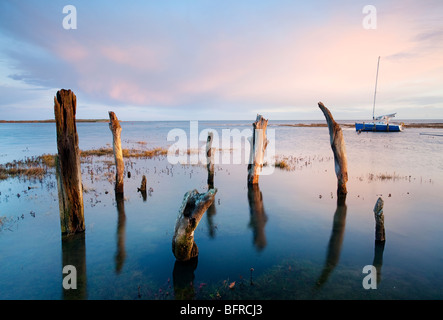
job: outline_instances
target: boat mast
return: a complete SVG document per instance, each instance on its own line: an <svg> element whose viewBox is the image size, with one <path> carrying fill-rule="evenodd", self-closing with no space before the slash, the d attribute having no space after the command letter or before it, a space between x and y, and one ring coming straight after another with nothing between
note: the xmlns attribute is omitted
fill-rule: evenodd
<svg viewBox="0 0 443 320"><path fill-rule="evenodd" d="M375 122L375 110L376 94L377 88L378 74L379 68L380 56L378 57L377 70L376 76L375 89L374 94L373 111L373 119Z"/></svg>

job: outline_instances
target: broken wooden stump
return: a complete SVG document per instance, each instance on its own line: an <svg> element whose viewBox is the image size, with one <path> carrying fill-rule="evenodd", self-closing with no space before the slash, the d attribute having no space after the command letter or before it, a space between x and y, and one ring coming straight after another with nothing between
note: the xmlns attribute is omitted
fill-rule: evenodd
<svg viewBox="0 0 443 320"><path fill-rule="evenodd" d="M214 188L214 148L212 147L213 137L213 132L209 132L208 134L206 146L206 154L207 166L208 176L207 181L209 190Z"/></svg>
<svg viewBox="0 0 443 320"><path fill-rule="evenodd" d="M172 251L177 260L182 261L186 261L197 256L198 254L198 248L194 240L194 231L197 227L203 215L212 203L213 203L217 189L211 189L205 193L200 193L196 190L188 191L184 196L184 198L176 220L175 230L172 241Z"/></svg>
<svg viewBox="0 0 443 320"><path fill-rule="evenodd" d="M141 184L140 188L137 188L137 192L141 192L143 199L143 201L146 201L147 197L147 192L146 188L147 180L145 175L143 175L142 178Z"/></svg>
<svg viewBox="0 0 443 320"><path fill-rule="evenodd" d="M374 215L376 223L375 240L378 241L385 241L385 233L384 222L383 207L384 203L381 197L379 197L376 203L373 212L374 210Z"/></svg>
<svg viewBox="0 0 443 320"><path fill-rule="evenodd" d="M248 167L248 185L257 184L259 180L259 176L262 170L264 160L264 156L266 148L268 144L267 136L266 135L266 131L268 120L264 119L261 115L257 115L256 121L253 124L253 131L252 135L249 139L250 145L250 157Z"/></svg>
<svg viewBox="0 0 443 320"><path fill-rule="evenodd" d="M76 121L75 117L76 111L76 95L70 90L60 89L54 98L54 110L56 126L57 142L58 153L56 159L56 166L61 228L62 235L71 235L85 230L84 214L83 193L81 172L80 153L78 142L78 136L76 128Z"/></svg>
<svg viewBox="0 0 443 320"><path fill-rule="evenodd" d="M338 185L337 194L347 194L346 184L348 180L347 164L347 160L346 149L342 131L338 123L333 119L332 115L328 109L324 106L322 102L319 102L318 105L324 114L326 119L329 130L330 140L331 147L334 155L335 169L336 177L337 175Z"/></svg>
<svg viewBox="0 0 443 320"><path fill-rule="evenodd" d="M141 184L140 188L137 188L137 191L144 192L142 191L146 192L146 188L147 180L145 175L142 176Z"/></svg>
<svg viewBox="0 0 443 320"><path fill-rule="evenodd" d="M121 143L121 132L122 128L121 127L118 119L114 112L109 111L109 115L110 119L109 127L112 133L113 137L113 147L116 170L115 193L124 193L123 177L124 179L124 163L122 150Z"/></svg>

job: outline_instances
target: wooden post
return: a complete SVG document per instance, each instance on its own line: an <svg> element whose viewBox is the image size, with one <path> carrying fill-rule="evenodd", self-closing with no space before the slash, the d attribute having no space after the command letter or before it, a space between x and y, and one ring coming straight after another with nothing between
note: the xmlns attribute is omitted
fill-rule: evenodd
<svg viewBox="0 0 443 320"><path fill-rule="evenodd" d="M208 134L206 146L206 157L207 163L208 179L207 177L208 191L214 188L214 168L215 148L212 147L213 139L213 133L211 130ZM217 213L214 201L207 210L207 215L209 230L209 234L212 239L215 235L215 229L213 221L213 216Z"/></svg>
<svg viewBox="0 0 443 320"><path fill-rule="evenodd" d="M208 177L207 181L209 190L214 188L214 148L212 148L213 136L213 132L209 132L208 134L206 146L206 155L207 165Z"/></svg>
<svg viewBox="0 0 443 320"><path fill-rule="evenodd" d="M384 203L381 197L379 197L376 203L373 212L374 210L374 215L376 223L375 240L378 241L385 241L385 233L384 222L383 207Z"/></svg>
<svg viewBox="0 0 443 320"><path fill-rule="evenodd" d="M335 170L338 182L337 194L347 194L346 184L348 180L347 163L346 149L342 131L338 123L333 119L332 115L328 109L324 106L322 102L319 102L318 105L324 114L328 125L330 137L330 142L331 146L334 156L335 166Z"/></svg>
<svg viewBox="0 0 443 320"><path fill-rule="evenodd" d="M114 112L109 111L109 115L110 119L109 127L112 133L113 137L113 148L116 167L116 171L115 192L118 193L123 193L124 191L123 183L124 173L124 165L122 149L121 144L121 132L122 128L121 127L118 119Z"/></svg>
<svg viewBox="0 0 443 320"><path fill-rule="evenodd" d="M177 260L182 261L186 261L197 256L198 254L198 248L194 240L194 231L197 227L203 215L212 203L213 203L217 189L211 189L205 193L200 193L196 190L188 191L185 195L177 217L174 235L172 241L172 250Z"/></svg>
<svg viewBox="0 0 443 320"><path fill-rule="evenodd" d="M261 115L257 115L256 121L253 124L253 130L252 137L249 139L251 148L250 154L250 158L248 166L248 185L257 184L259 180L259 176L263 166L264 156L265 151L268 143L266 136L266 131L268 120L264 119Z"/></svg>
<svg viewBox="0 0 443 320"><path fill-rule="evenodd" d="M145 175L143 175L142 178L141 184L140 188L137 188L137 191L141 192L143 200L144 201L146 201L147 197L147 193L146 188L147 180Z"/></svg>
<svg viewBox="0 0 443 320"><path fill-rule="evenodd" d="M85 230L84 216L83 193L81 173L80 153L78 143L78 137L75 118L76 110L76 95L70 90L60 89L54 98L54 108L56 127L58 156L56 157L60 218L62 235L71 235Z"/></svg>

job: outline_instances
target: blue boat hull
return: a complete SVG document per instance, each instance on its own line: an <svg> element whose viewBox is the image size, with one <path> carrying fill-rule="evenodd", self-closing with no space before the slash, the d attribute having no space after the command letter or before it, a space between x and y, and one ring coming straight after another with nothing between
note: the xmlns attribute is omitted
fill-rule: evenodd
<svg viewBox="0 0 443 320"><path fill-rule="evenodd" d="M398 132L402 131L402 125L393 124L363 123L355 123L355 125L356 131L360 132L364 131L379 132Z"/></svg>

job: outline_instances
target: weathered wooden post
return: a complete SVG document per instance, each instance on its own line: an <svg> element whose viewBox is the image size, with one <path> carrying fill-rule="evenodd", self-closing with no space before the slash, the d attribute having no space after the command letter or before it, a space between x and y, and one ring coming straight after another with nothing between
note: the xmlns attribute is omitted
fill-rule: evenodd
<svg viewBox="0 0 443 320"><path fill-rule="evenodd" d="M384 217L383 210L384 202L381 197L379 197L374 207L374 216L376 224L375 233L374 256L372 265L376 268L377 272L377 284L379 284L381 280L381 272L383 261L383 255L385 244L386 236L385 238Z"/></svg>
<svg viewBox="0 0 443 320"><path fill-rule="evenodd" d="M253 130L252 137L249 138L250 146L250 157L248 167L248 185L257 184L259 180L259 176L263 167L264 157L265 152L268 142L266 134L266 131L268 120L264 119L261 115L257 115L256 121L253 124Z"/></svg>
<svg viewBox="0 0 443 320"><path fill-rule="evenodd" d="M206 146L206 155L207 165L208 177L207 181L209 190L214 188L214 159L215 155L214 152L214 148L212 147L213 137L213 132L209 132L208 134Z"/></svg>
<svg viewBox="0 0 443 320"><path fill-rule="evenodd" d="M182 261L186 261L197 256L198 254L198 248L194 240L194 231L197 227L203 215L212 203L213 203L217 189L211 189L205 193L200 193L196 190L188 191L185 195L177 217L174 235L172 241L172 251L177 260Z"/></svg>
<svg viewBox="0 0 443 320"><path fill-rule="evenodd" d="M116 169L115 193L124 193L124 186L123 182L124 174L124 163L122 150L121 143L121 132L122 128L121 127L118 119L114 112L109 111L109 115L110 119L109 127L112 133L113 137L113 147Z"/></svg>
<svg viewBox="0 0 443 320"><path fill-rule="evenodd" d="M56 126L58 154L56 158L57 180L59 199L59 206L62 235L71 235L85 230L82 180L81 173L80 153L78 143L78 136L76 128L76 121L75 117L76 111L76 95L70 90L60 89L54 98L54 109Z"/></svg>
<svg viewBox="0 0 443 320"><path fill-rule="evenodd" d="M144 201L146 201L147 197L147 193L146 188L147 180L145 175L143 175L142 178L141 184L140 188L137 188L137 191L140 192L141 192L143 200Z"/></svg>
<svg viewBox="0 0 443 320"><path fill-rule="evenodd" d="M335 170L338 182L337 194L347 194L346 184L348 180L347 163L346 149L342 131L338 123L333 119L332 115L328 109L324 106L322 102L319 102L318 105L324 114L328 125L330 137L330 142L331 146L334 156L335 166Z"/></svg>
<svg viewBox="0 0 443 320"><path fill-rule="evenodd" d="M385 235L384 220L383 207L384 203L381 197L379 197L376 203L373 212L374 210L374 215L376 223L375 240L378 241L385 241Z"/></svg>

